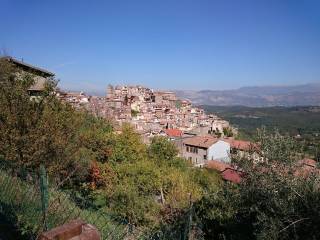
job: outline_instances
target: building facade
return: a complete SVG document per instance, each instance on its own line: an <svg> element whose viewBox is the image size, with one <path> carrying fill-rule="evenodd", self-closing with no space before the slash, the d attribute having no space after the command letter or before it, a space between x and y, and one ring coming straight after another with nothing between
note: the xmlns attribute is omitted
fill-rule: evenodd
<svg viewBox="0 0 320 240"><path fill-rule="evenodd" d="M188 138L183 141L182 156L192 163L193 165L198 166L203 166L207 162L213 160L222 161L220 162L230 163L231 159L230 158L230 144L222 140L209 136L196 136L194 137Z"/></svg>

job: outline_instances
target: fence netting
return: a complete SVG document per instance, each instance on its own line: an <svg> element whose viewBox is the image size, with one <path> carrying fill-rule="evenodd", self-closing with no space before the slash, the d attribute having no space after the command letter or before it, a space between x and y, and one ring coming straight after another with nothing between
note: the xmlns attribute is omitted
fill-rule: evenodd
<svg viewBox="0 0 320 240"><path fill-rule="evenodd" d="M139 228L131 225L124 221L114 220L104 208L96 209L86 208L79 204L70 193L54 186L49 185L44 172L39 171L35 172L20 171L18 172L14 169L7 168L2 165L0 168L0 214L6 216L10 222L14 223L21 233L31 239L37 239L42 232L64 224L75 219L80 219L95 226L100 232L102 239L152 239L156 240L165 239L199 239L201 234L195 234L197 231L192 224L193 207L186 211L185 218L180 219L181 223L174 225L179 226L173 228L169 226L158 229L151 229Z"/></svg>

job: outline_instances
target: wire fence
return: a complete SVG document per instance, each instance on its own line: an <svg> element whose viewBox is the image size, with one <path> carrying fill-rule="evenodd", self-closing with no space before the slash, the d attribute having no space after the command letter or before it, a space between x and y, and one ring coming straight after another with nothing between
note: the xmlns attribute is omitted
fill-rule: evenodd
<svg viewBox="0 0 320 240"><path fill-rule="evenodd" d="M3 215L8 216L9 220L15 223L22 234L28 235L32 239L36 239L42 232L64 224L73 219L81 219L91 224L95 225L102 235L102 239L124 239L129 234L129 225L113 221L110 216L101 209L94 211L80 208L71 198L68 193L48 187L46 192L39 178L40 177L28 175L28 180L25 180L18 176L14 176L3 169L0 172L0 210Z"/></svg>
<svg viewBox="0 0 320 240"><path fill-rule="evenodd" d="M81 219L95 226L100 232L102 239L129 239L151 239L155 240L174 239L179 239L183 240L190 239L200 239L199 235L193 224L193 211L192 204L189 209L185 212L184 217L180 218L180 222L170 226L170 225L154 229L137 228L125 222L120 222L113 219L108 213L106 209L94 209L82 207L78 204L70 194L64 191L48 185L45 170L41 169L40 173L17 173L8 169L2 168L0 171L0 213L8 218L10 222L14 223L21 233L31 239L37 239L42 232L64 224L75 219Z"/></svg>

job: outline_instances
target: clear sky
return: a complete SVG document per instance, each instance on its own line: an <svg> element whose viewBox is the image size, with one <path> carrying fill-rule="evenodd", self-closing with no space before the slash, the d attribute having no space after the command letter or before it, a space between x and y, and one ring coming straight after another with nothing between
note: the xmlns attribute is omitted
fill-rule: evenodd
<svg viewBox="0 0 320 240"><path fill-rule="evenodd" d="M320 0L314 0L199 0L116 0L112 1L104 0L0 0L1 5L0 24L0 48L17 58L23 58L26 62L40 66L56 73L61 82L62 87L71 89L104 90L108 84L140 84L159 89L228 89L256 85L287 85L320 82Z"/></svg>

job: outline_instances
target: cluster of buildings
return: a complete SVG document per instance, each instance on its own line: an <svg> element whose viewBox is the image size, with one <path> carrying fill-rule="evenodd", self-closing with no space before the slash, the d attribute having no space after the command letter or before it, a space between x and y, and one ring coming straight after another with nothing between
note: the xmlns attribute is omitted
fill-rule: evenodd
<svg viewBox="0 0 320 240"><path fill-rule="evenodd" d="M67 102L77 109L85 109L97 116L112 120L116 129L120 130L123 123L129 123L142 137L145 143L148 143L151 137L158 136L166 136L172 140L176 140L178 134L181 139L186 137L210 135L223 137L225 132L224 129L232 129L228 122L213 114L207 115L202 108L193 106L190 101L177 99L175 92L165 91L155 91L152 89L141 86L115 86L109 85L107 88L106 96L101 97L87 95L83 92L65 91L57 90L57 95L62 101Z"/></svg>
<svg viewBox="0 0 320 240"><path fill-rule="evenodd" d="M229 128L229 123L228 122L218 118L217 116L205 114L203 109L193 106L189 100L178 100L174 92L166 91L157 91L141 86L115 86L109 85L107 89L106 101L106 105L117 124L120 126L124 123L130 123L139 133L147 138L155 135L163 134L165 129L175 129L192 134L205 134L216 133L223 134L223 128Z"/></svg>
<svg viewBox="0 0 320 240"><path fill-rule="evenodd" d="M56 92L57 97L64 102L66 102L70 104L76 109L84 109L88 111L94 115L97 116L104 118L109 118L112 116L110 110L106 105L105 102L105 97L95 96L91 96L82 91L63 91L59 89Z"/></svg>

